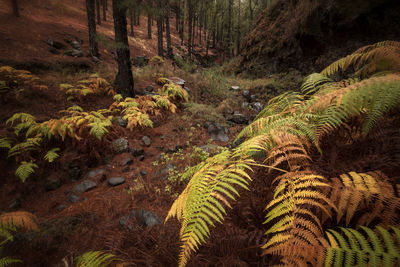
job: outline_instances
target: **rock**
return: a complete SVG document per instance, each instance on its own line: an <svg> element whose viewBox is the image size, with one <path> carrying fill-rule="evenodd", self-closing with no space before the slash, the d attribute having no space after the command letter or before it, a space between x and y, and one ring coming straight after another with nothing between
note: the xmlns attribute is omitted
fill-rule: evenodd
<svg viewBox="0 0 400 267"><path fill-rule="evenodd" d="M100 63L102 61L97 57L92 55L91 57L92 61L96 63Z"/></svg>
<svg viewBox="0 0 400 267"><path fill-rule="evenodd" d="M21 208L21 203L20 199L16 198L14 199L13 199L10 203L8 207L10 211L15 211Z"/></svg>
<svg viewBox="0 0 400 267"><path fill-rule="evenodd" d="M76 181L80 179L81 179L82 175L82 171L80 167L77 163L74 163L70 164L67 171L69 176L71 180Z"/></svg>
<svg viewBox="0 0 400 267"><path fill-rule="evenodd" d="M61 212L62 211L67 207L66 205L62 204L57 207L57 211Z"/></svg>
<svg viewBox="0 0 400 267"><path fill-rule="evenodd" d="M182 87L183 89L185 86L186 81L178 77L173 77L169 79L171 80L171 81L176 84Z"/></svg>
<svg viewBox="0 0 400 267"><path fill-rule="evenodd" d="M131 165L133 164L133 160L131 159L130 154L127 153L118 163L118 165L122 167L127 165Z"/></svg>
<svg viewBox="0 0 400 267"><path fill-rule="evenodd" d="M252 103L257 101L258 99L259 98L255 95L251 95L250 97L250 101L248 102Z"/></svg>
<svg viewBox="0 0 400 267"><path fill-rule="evenodd" d="M149 61L149 58L145 56L135 56L133 59L133 64L137 67L143 67L147 65L148 65Z"/></svg>
<svg viewBox="0 0 400 267"><path fill-rule="evenodd" d="M159 170L159 174L161 179L164 180L168 179L169 175L169 171L177 168L176 167L174 164L168 164L166 167Z"/></svg>
<svg viewBox="0 0 400 267"><path fill-rule="evenodd" d="M91 170L87 175L87 179L91 179L99 176L103 176L101 177L105 176L105 169L94 169L96 170Z"/></svg>
<svg viewBox="0 0 400 267"><path fill-rule="evenodd" d="M75 192L79 192L81 193L89 191L97 187L97 183L93 181L89 180L86 180L82 182L74 187L73 190Z"/></svg>
<svg viewBox="0 0 400 267"><path fill-rule="evenodd" d="M75 203L79 201L80 197L73 193L71 193L67 195L67 201L71 203Z"/></svg>
<svg viewBox="0 0 400 267"><path fill-rule="evenodd" d="M251 102L251 94L249 90L245 90L242 92L242 96L249 102Z"/></svg>
<svg viewBox="0 0 400 267"><path fill-rule="evenodd" d="M45 42L50 46L52 47L54 43L53 42L52 38L48 38Z"/></svg>
<svg viewBox="0 0 400 267"><path fill-rule="evenodd" d="M53 54L57 54L55 55L60 54L60 51L53 47L51 47L47 50Z"/></svg>
<svg viewBox="0 0 400 267"><path fill-rule="evenodd" d="M227 118L227 122L228 121L238 124L247 124L248 122L248 120L246 116L240 113L236 112L235 113Z"/></svg>
<svg viewBox="0 0 400 267"><path fill-rule="evenodd" d="M64 44L60 43L62 42L54 41L52 46L57 49L61 49L65 48Z"/></svg>
<svg viewBox="0 0 400 267"><path fill-rule="evenodd" d="M130 149L130 153L135 157L143 156L144 154L144 150L141 148L132 148L134 149Z"/></svg>
<svg viewBox="0 0 400 267"><path fill-rule="evenodd" d="M245 101L245 102L242 103L241 107L244 109L248 109L250 104L249 103Z"/></svg>
<svg viewBox="0 0 400 267"><path fill-rule="evenodd" d="M126 127L128 123L127 119L126 121L122 116L117 116L113 118L112 121L114 125L116 125L126 128Z"/></svg>
<svg viewBox="0 0 400 267"><path fill-rule="evenodd" d="M79 50L75 49L69 49L71 50L67 50L64 52L64 56L65 55L73 57L81 57L83 56L83 52Z"/></svg>
<svg viewBox="0 0 400 267"><path fill-rule="evenodd" d="M70 43L72 47L73 48L77 50L80 50L81 46L79 42L75 40Z"/></svg>
<svg viewBox="0 0 400 267"><path fill-rule="evenodd" d="M124 167L121 171L121 172L126 173L130 171L130 167L128 166Z"/></svg>
<svg viewBox="0 0 400 267"><path fill-rule="evenodd" d="M147 176L147 172L143 170L140 170L140 175L143 177Z"/></svg>
<svg viewBox="0 0 400 267"><path fill-rule="evenodd" d="M200 148L205 151L209 153L211 153L217 150L220 146L213 144L207 144L200 147Z"/></svg>
<svg viewBox="0 0 400 267"><path fill-rule="evenodd" d="M148 147L151 145L151 141L149 137L147 136L143 136L142 139L143 144Z"/></svg>
<svg viewBox="0 0 400 267"><path fill-rule="evenodd" d="M139 156L138 159L139 161L143 161L145 158L145 156L143 155Z"/></svg>
<svg viewBox="0 0 400 267"><path fill-rule="evenodd" d="M211 122L207 124L207 130L213 140L218 141L226 142L229 141L229 138L227 134L229 132L227 128L218 123L215 123Z"/></svg>
<svg viewBox="0 0 400 267"><path fill-rule="evenodd" d="M120 221L120 225L129 229L132 230L134 229L134 225L129 222L134 218L138 219L137 220L142 226L147 227L152 227L156 225L161 223L161 221L159 217L155 214L149 211L145 210L132 210L128 215L121 217Z"/></svg>
<svg viewBox="0 0 400 267"><path fill-rule="evenodd" d="M108 180L108 184L111 186L117 186L122 184L125 183L125 179L121 177L114 177L109 179Z"/></svg>
<svg viewBox="0 0 400 267"><path fill-rule="evenodd" d="M61 180L59 178L55 177L56 178L46 178L45 181L44 186L47 192L48 191L52 191L61 187Z"/></svg>
<svg viewBox="0 0 400 267"><path fill-rule="evenodd" d="M231 86L229 90L233 91L234 92L240 92L241 90L242 89L238 86Z"/></svg>
<svg viewBox="0 0 400 267"><path fill-rule="evenodd" d="M191 96L191 90L187 87L182 88L186 91L187 91L188 95Z"/></svg>
<svg viewBox="0 0 400 267"><path fill-rule="evenodd" d="M178 149L176 147L172 146L171 146L166 149L166 153L174 153L178 151Z"/></svg>
<svg viewBox="0 0 400 267"><path fill-rule="evenodd" d="M127 152L129 149L129 143L127 139L125 138L121 138L114 140L112 143L112 148L115 153L119 154L125 152Z"/></svg>
<svg viewBox="0 0 400 267"><path fill-rule="evenodd" d="M265 106L263 106L265 105L259 102L255 102L255 103L250 104L250 107L256 111L257 112L259 112L263 110Z"/></svg>
<svg viewBox="0 0 400 267"><path fill-rule="evenodd" d="M151 85L150 85L146 87L145 90L147 92L153 92L154 91L154 87Z"/></svg>
<svg viewBox="0 0 400 267"><path fill-rule="evenodd" d="M226 117L233 114L234 112L233 108L229 106L225 106L222 111L223 116Z"/></svg>

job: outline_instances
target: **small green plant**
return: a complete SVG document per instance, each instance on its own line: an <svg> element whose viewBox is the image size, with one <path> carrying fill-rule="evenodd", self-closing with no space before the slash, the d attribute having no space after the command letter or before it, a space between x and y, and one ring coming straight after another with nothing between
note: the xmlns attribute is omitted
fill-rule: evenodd
<svg viewBox="0 0 400 267"><path fill-rule="evenodd" d="M164 65L165 62L163 58L159 56L155 56L151 58L149 62L151 64L149 65L158 66Z"/></svg>
<svg viewBox="0 0 400 267"><path fill-rule="evenodd" d="M120 261L115 255L101 251L90 251L85 253L77 258L76 266L79 267L105 267L110 265L114 262L116 261Z"/></svg>

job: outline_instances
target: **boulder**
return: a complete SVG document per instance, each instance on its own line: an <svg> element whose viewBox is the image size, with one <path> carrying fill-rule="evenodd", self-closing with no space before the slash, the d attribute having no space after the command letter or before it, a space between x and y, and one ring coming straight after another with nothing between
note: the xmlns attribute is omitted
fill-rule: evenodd
<svg viewBox="0 0 400 267"><path fill-rule="evenodd" d="M238 86L232 86L228 89L231 91L236 92L240 92L241 90L242 89Z"/></svg>
<svg viewBox="0 0 400 267"><path fill-rule="evenodd" d="M133 159L131 158L129 153L125 153L127 154L124 154L122 158L119 160L118 165L122 167L128 165L132 165L133 163Z"/></svg>
<svg viewBox="0 0 400 267"><path fill-rule="evenodd" d="M229 138L227 134L229 133L229 130L225 127L218 123L210 122L208 122L207 126L207 130L213 140L218 141L226 142L229 141Z"/></svg>
<svg viewBox="0 0 400 267"><path fill-rule="evenodd" d="M254 102L256 103L252 103L251 102L250 107L256 111L257 112L259 112L263 110L265 106L263 106L265 105L259 102Z"/></svg>
<svg viewBox="0 0 400 267"><path fill-rule="evenodd" d="M161 221L159 217L155 214L150 211L144 210L132 210L130 213L120 218L120 225L129 229L132 230L134 229L134 226L131 222L132 219L136 218L137 220L141 225L141 226L148 227L152 227L156 225L161 223Z"/></svg>
<svg viewBox="0 0 400 267"><path fill-rule="evenodd" d="M149 137L147 136L143 136L142 139L143 144L148 147L151 145L151 141Z"/></svg>
<svg viewBox="0 0 400 267"><path fill-rule="evenodd" d="M73 190L74 192L78 192L81 193L89 191L97 187L97 183L93 181L89 180L86 180L82 182L74 187Z"/></svg>
<svg viewBox="0 0 400 267"><path fill-rule="evenodd" d="M117 186L122 184L125 183L125 179L121 177L114 177L109 179L108 180L108 184L111 186Z"/></svg>
<svg viewBox="0 0 400 267"><path fill-rule="evenodd" d="M149 58L145 56L135 56L133 59L133 65L137 67L143 67L147 65L148 65L149 61Z"/></svg>
<svg viewBox="0 0 400 267"><path fill-rule="evenodd" d="M249 90L245 90L242 92L242 96L249 102L251 102L251 94Z"/></svg>
<svg viewBox="0 0 400 267"><path fill-rule="evenodd" d="M118 154L125 152L127 152L129 149L129 143L127 139L125 138L120 138L115 140L114 140L111 145L114 152Z"/></svg>
<svg viewBox="0 0 400 267"><path fill-rule="evenodd" d="M73 193L71 193L67 195L67 201L71 203L75 203L79 201L80 197Z"/></svg>
<svg viewBox="0 0 400 267"><path fill-rule="evenodd" d="M105 176L105 169L101 169L101 168L99 169L91 170L87 175L87 179L91 179L99 176L103 176L101 177Z"/></svg>
<svg viewBox="0 0 400 267"><path fill-rule="evenodd" d="M75 49L69 49L71 50L67 50L64 52L64 56L65 55L73 57L81 57L83 56L83 52L79 50Z"/></svg>
<svg viewBox="0 0 400 267"><path fill-rule="evenodd" d="M70 43L73 49L80 50L81 46L81 44L77 41L75 40Z"/></svg>
<svg viewBox="0 0 400 267"><path fill-rule="evenodd" d="M69 176L71 180L76 181L82 178L82 171L78 163L70 163L67 170Z"/></svg>
<svg viewBox="0 0 400 267"><path fill-rule="evenodd" d="M248 120L246 116L238 112L235 112L235 113L227 118L227 122L228 121L238 124L247 124L248 122Z"/></svg>

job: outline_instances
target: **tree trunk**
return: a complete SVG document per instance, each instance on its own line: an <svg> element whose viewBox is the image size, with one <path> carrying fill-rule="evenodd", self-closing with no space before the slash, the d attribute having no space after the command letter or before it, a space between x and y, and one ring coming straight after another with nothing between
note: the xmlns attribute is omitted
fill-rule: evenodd
<svg viewBox="0 0 400 267"><path fill-rule="evenodd" d="M191 0L188 0L188 57L191 58L192 46L192 31L193 13Z"/></svg>
<svg viewBox="0 0 400 267"><path fill-rule="evenodd" d="M239 7L238 5L238 16L237 33L237 55L239 55L240 48L241 36L241 27L240 29L241 23L241 14L240 10L241 6L241 1L239 0L238 3Z"/></svg>
<svg viewBox="0 0 400 267"><path fill-rule="evenodd" d="M133 26L134 23L133 12L131 7L130 12L130 22L131 36L134 36L134 26L133 28L134 24Z"/></svg>
<svg viewBox="0 0 400 267"><path fill-rule="evenodd" d="M107 19L106 13L107 9L107 2L106 0L102 0L103 10L103 20L106 21Z"/></svg>
<svg viewBox="0 0 400 267"><path fill-rule="evenodd" d="M152 19L150 14L148 14L148 28L147 26L148 30L147 33L147 37L148 39L152 39Z"/></svg>
<svg viewBox="0 0 400 267"><path fill-rule="evenodd" d="M249 8L250 20L252 23L253 19L253 15L252 2L253 1L249 0Z"/></svg>
<svg viewBox="0 0 400 267"><path fill-rule="evenodd" d="M163 16L161 12L161 0L158 0L157 6L158 10L157 19L157 26L158 44L158 56L163 57L164 57L163 44Z"/></svg>
<svg viewBox="0 0 400 267"><path fill-rule="evenodd" d="M97 57L99 56L97 40L96 39L96 31L95 10L95 0L86 0L86 7L88 22L89 43L90 50L90 54Z"/></svg>
<svg viewBox="0 0 400 267"><path fill-rule="evenodd" d="M124 97L134 97L135 93L133 87L134 89L134 84L133 80L131 63L130 58L130 52L127 33L127 28L126 11L127 9L123 7L122 0L112 0L113 11L114 25L116 47L118 66L118 72L116 77L115 82L116 91Z"/></svg>
<svg viewBox="0 0 400 267"><path fill-rule="evenodd" d="M97 24L101 25L101 19L100 4L100 0L96 0L96 6L97 20Z"/></svg>
<svg viewBox="0 0 400 267"><path fill-rule="evenodd" d="M179 0L177 4L176 17L176 23L175 28L176 26L176 31L179 32L180 18L180 2Z"/></svg>
<svg viewBox="0 0 400 267"><path fill-rule="evenodd" d="M18 17L21 15L19 14L18 1L16 0L11 0L12 8L13 8L13 12L14 16Z"/></svg>
<svg viewBox="0 0 400 267"><path fill-rule="evenodd" d="M169 18L170 12L169 0L166 0L166 13L165 20L166 28L166 32L167 50L167 57L172 59L173 57L173 52L171 44L170 26Z"/></svg>

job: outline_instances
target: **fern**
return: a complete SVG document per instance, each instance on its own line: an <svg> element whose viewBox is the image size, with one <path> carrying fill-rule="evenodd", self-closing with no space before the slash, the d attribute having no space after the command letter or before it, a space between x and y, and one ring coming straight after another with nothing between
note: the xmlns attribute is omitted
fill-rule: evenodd
<svg viewBox="0 0 400 267"><path fill-rule="evenodd" d="M186 101L184 102L188 102L189 97L188 92L178 85L170 83L166 83L159 91L159 93L162 95L167 95L169 98L174 99L180 99Z"/></svg>
<svg viewBox="0 0 400 267"><path fill-rule="evenodd" d="M104 267L109 266L112 262L120 260L113 255L114 254L107 253L100 251L89 251L78 257L77 262L77 267Z"/></svg>
<svg viewBox="0 0 400 267"><path fill-rule="evenodd" d="M54 148L50 150L45 154L44 159L50 163L51 163L56 159L60 156L59 155L57 152L61 150L58 148Z"/></svg>
<svg viewBox="0 0 400 267"><path fill-rule="evenodd" d="M244 170L251 170L250 165L254 162L250 159L234 159L230 151L225 151L217 155L200 164L195 168L188 171L192 177L187 186L180 196L174 202L167 216L166 221L171 217L175 217L182 222L180 233L182 243L180 255L179 266L185 266L192 251L197 250L199 245L205 242L210 234L210 226L215 226L214 222L222 223L226 211L224 206L231 207L228 200L235 200L235 195L238 196L239 194L234 185L247 189L250 177Z"/></svg>
<svg viewBox="0 0 400 267"><path fill-rule="evenodd" d="M326 249L325 266L391 266L398 266L400 263L399 228L391 226L392 230L396 233L397 237L393 238L389 231L379 226L375 227L380 236L377 235L372 229L362 226L361 227L365 234L350 228L341 228L344 235L333 230L329 230L326 233L330 242L330 247Z"/></svg>
<svg viewBox="0 0 400 267"><path fill-rule="evenodd" d="M31 161L30 162L22 161L19 167L16 169L15 174L18 177L23 181L21 182L25 182L28 177L32 174L34 173L34 169L39 167L36 164Z"/></svg>
<svg viewBox="0 0 400 267"><path fill-rule="evenodd" d="M14 263L16 263L23 262L21 260L9 258L10 257L1 257L0 260L0 267L4 267Z"/></svg>
<svg viewBox="0 0 400 267"><path fill-rule="evenodd" d="M321 74L317 73L314 73L306 77L301 87L301 92L304 94L312 94L316 92L321 88L332 83L334 81L333 80Z"/></svg>
<svg viewBox="0 0 400 267"><path fill-rule="evenodd" d="M3 137L4 138L0 138L0 148L3 148L10 149L12 144L11 142L12 141L7 138Z"/></svg>

